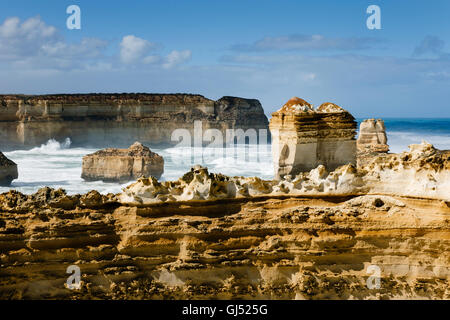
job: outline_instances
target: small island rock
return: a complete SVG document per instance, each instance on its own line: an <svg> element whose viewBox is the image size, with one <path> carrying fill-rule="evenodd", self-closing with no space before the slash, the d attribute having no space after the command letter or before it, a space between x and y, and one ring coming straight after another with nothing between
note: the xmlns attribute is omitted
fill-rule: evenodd
<svg viewBox="0 0 450 320"><path fill-rule="evenodd" d="M152 176L159 179L164 171L164 161L161 156L153 152L147 147L138 142L136 142L127 149L121 149L109 148L101 150L83 157L82 170L82 177L84 180L91 181L101 180L107 182L125 182L137 179L144 176Z"/></svg>

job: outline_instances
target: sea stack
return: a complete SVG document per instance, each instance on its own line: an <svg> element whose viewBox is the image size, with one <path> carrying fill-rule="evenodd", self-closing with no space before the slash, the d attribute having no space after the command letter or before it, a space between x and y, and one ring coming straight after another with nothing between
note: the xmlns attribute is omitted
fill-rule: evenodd
<svg viewBox="0 0 450 320"><path fill-rule="evenodd" d="M387 143L387 137L385 128L384 121L380 119L368 119L363 121L360 125L359 135L357 141L357 145L358 151L367 151L372 152L385 153L389 151L389 147Z"/></svg>
<svg viewBox="0 0 450 320"><path fill-rule="evenodd" d="M18 173L17 164L12 161L5 156L0 151L0 186L9 186L13 180L18 178Z"/></svg>
<svg viewBox="0 0 450 320"><path fill-rule="evenodd" d="M380 119L368 119L361 122L357 142L357 163L358 167L364 166L369 162L375 157L382 154L386 154L389 150L389 146L387 143L387 137L385 128L384 121Z"/></svg>
<svg viewBox="0 0 450 320"><path fill-rule="evenodd" d="M127 149L120 149L110 148L98 151L92 154L87 155L83 157L82 170L82 177L84 180L91 181L101 180L107 182L125 182L137 179L144 176L148 177L152 176L159 179L164 171L164 161L161 156L153 152L147 147L138 142L136 142Z"/></svg>
<svg viewBox="0 0 450 320"><path fill-rule="evenodd" d="M280 109L272 114L269 126L272 137L272 154L274 163L275 179L279 179L287 175L295 175L301 172L305 172L315 168L319 165L323 165L330 171L348 163L356 165L356 122L353 116L347 111L333 103L324 103L315 110L311 104L297 97L293 97Z"/></svg>

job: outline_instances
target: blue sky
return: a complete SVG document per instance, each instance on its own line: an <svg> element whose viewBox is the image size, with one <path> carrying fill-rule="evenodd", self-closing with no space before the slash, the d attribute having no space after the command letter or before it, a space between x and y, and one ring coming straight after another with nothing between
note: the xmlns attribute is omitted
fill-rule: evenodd
<svg viewBox="0 0 450 320"><path fill-rule="evenodd" d="M360 117L450 117L450 1L443 0L425 1L332 1L238 0L216 1L212 0L156 1L71 1L53 0L27 1L16 0L0 2L0 92L38 94L49 93L102 92L181 92L198 93L214 99L229 95L260 99L268 115L293 96L298 96L317 106L326 101L335 102ZM81 30L67 30L66 25L66 8L74 3L81 8ZM366 8L373 3L381 8L381 30L369 30L366 26Z"/></svg>

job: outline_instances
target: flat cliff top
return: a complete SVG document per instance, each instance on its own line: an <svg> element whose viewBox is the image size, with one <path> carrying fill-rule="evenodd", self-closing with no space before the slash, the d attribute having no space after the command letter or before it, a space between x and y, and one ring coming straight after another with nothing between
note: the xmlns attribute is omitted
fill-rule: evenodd
<svg viewBox="0 0 450 320"><path fill-rule="evenodd" d="M88 94L81 93L79 94L59 94L37 95L0 95L0 100L3 101L20 100L32 104L35 102L44 100L51 101L57 101L63 103L77 103L93 101L103 101L105 102L121 100L140 100L156 102L171 102L175 101L186 102L186 101L193 102L214 102L214 101L198 94L176 93L171 94L149 93L86 93Z"/></svg>
<svg viewBox="0 0 450 320"><path fill-rule="evenodd" d="M138 157L163 158L156 153L151 151L148 147L144 146L140 142L136 142L127 149L108 148L97 151L94 153L86 155L85 158L94 156L103 157Z"/></svg>

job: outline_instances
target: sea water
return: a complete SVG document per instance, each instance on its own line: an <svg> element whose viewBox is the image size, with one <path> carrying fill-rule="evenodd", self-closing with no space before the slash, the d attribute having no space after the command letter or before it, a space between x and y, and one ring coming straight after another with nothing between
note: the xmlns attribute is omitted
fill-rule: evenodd
<svg viewBox="0 0 450 320"><path fill-rule="evenodd" d="M11 187L0 187L0 192L5 192L12 188L27 194L35 192L40 188L46 186L65 189L69 194L84 193L94 189L105 194L110 192L115 193L119 192L128 184L105 183L100 181L92 182L85 182L81 177L82 156L98 150L87 148L71 148L69 137L64 141L49 140L45 145L28 150L19 150L4 153L7 157L18 164L19 172L19 178L13 182ZM226 148L180 148L174 147L163 149L151 149L164 157L165 163L164 173L160 180L176 180L189 170L193 165L198 164L208 167L210 172L221 173L232 176L257 176L263 179L273 179L273 170L271 154L271 145L237 145ZM386 127L390 152L396 153L408 150L408 145L425 141L432 143L437 149L450 149L450 119L384 119Z"/></svg>

